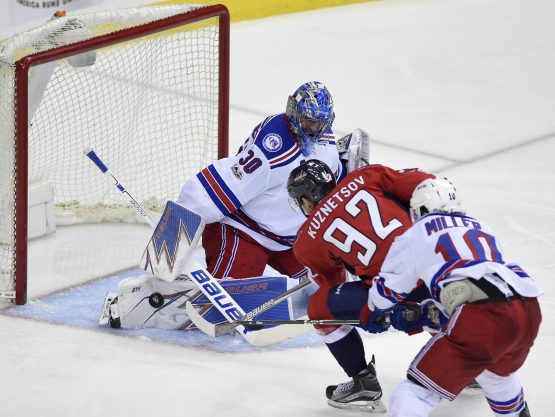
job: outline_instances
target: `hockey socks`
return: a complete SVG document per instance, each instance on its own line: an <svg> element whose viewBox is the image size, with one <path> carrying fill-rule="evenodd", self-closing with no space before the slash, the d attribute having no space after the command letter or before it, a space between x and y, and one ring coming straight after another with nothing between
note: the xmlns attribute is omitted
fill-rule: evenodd
<svg viewBox="0 0 555 417"><path fill-rule="evenodd" d="M353 377L367 367L365 356L364 346L361 337L356 328L353 328L346 336L335 342L326 344L332 354L348 376Z"/></svg>

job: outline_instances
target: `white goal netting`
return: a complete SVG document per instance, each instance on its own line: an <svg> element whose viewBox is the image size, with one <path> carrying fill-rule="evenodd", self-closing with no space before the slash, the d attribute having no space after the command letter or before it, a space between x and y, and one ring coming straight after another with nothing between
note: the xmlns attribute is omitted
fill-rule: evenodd
<svg viewBox="0 0 555 417"><path fill-rule="evenodd" d="M17 265L16 226L21 217L16 204L22 193L36 184L47 184L53 188L57 224L110 221L140 221L134 210L125 204L109 181L83 154L85 148L92 147L145 208L153 212L161 211L167 199L176 199L183 181L218 157L220 112L219 99L221 79L220 74L219 16L201 18L191 23L176 25L172 17L205 9L200 5L147 7L55 17L40 27L5 40L0 45L0 252L0 294L11 296L15 286ZM24 83L16 75L19 61L40 52L60 50L74 44L81 45L90 38L102 39L92 52L76 47L71 56L31 66ZM161 22L157 33L142 34L141 29L154 22ZM17 96L23 87L28 89L26 106ZM28 117L24 130L21 121L23 107L27 109ZM28 181L21 186L23 169L27 169ZM133 36L118 39L123 32L133 31ZM26 134L28 146L26 153L22 137ZM168 20L172 27L164 26Z"/></svg>

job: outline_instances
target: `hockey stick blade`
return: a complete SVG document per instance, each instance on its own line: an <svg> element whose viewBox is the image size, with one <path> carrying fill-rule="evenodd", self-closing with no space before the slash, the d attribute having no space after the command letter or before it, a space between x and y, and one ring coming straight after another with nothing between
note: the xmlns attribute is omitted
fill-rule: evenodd
<svg viewBox="0 0 555 417"><path fill-rule="evenodd" d="M206 320L199 314L190 301L187 301L185 308L187 314L188 314L189 318L197 328L207 335L212 337L216 337L216 325ZM230 323L223 323L226 324L232 324Z"/></svg>

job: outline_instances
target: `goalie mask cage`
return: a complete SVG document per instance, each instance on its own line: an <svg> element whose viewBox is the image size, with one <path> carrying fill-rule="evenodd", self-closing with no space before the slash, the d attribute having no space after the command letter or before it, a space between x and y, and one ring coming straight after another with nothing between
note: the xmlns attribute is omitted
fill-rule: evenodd
<svg viewBox="0 0 555 417"><path fill-rule="evenodd" d="M215 159L227 156L229 97L229 13L223 5L177 5L143 7L63 16L52 19L40 27L11 37L0 44L0 296L24 305L27 297L28 190L36 184L46 184L53 189L56 224L66 224L109 221L141 221L133 208L127 206L93 164L82 153L89 145L112 167L142 206L153 212L161 212L167 200L176 198L183 182Z"/></svg>

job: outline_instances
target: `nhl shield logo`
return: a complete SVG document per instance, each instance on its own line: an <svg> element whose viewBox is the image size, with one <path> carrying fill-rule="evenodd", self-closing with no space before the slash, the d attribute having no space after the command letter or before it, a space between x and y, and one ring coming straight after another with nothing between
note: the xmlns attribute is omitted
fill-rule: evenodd
<svg viewBox="0 0 555 417"><path fill-rule="evenodd" d="M265 136L263 140L263 147L269 152L276 152L280 150L282 148L283 142L282 138L277 134L275 133L270 133Z"/></svg>

